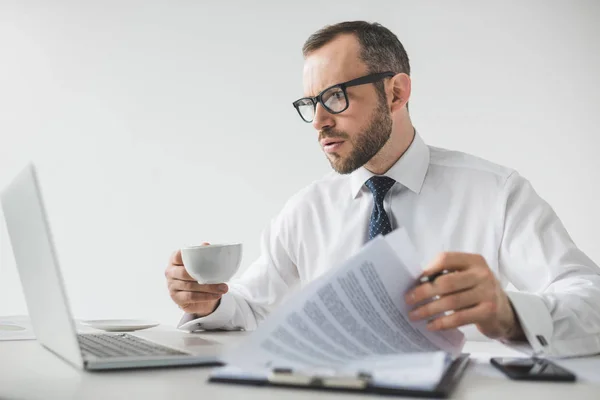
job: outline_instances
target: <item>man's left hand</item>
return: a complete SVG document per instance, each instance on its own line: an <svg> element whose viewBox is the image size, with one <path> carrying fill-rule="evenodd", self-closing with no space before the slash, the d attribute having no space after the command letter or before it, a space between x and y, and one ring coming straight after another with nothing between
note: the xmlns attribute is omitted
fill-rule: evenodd
<svg viewBox="0 0 600 400"><path fill-rule="evenodd" d="M448 252L440 254L426 270L423 275L430 275L447 269L452 272L440 276L431 283L421 284L407 293L405 299L409 306L413 306L423 301L439 296L433 300L412 310L409 316L413 321L420 320L430 320L427 325L428 329L434 331L455 328L472 323L476 325L480 332L491 338L498 339L523 339L524 337L520 324L512 308L510 301L483 257L477 254L457 253ZM454 311L447 315L441 314L449 311ZM434 315L438 317L431 320Z"/></svg>

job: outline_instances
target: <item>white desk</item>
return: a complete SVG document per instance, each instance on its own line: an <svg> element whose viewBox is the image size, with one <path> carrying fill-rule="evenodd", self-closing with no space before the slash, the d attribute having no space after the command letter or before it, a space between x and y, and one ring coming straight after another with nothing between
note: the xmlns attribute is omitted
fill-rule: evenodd
<svg viewBox="0 0 600 400"><path fill-rule="evenodd" d="M237 399L313 399L316 395L320 399L372 398L381 399L386 397L271 388L217 384L206 383L210 367L199 367L87 373L76 369L42 347L35 341L1 341L0 346L0 399L142 399ZM514 400L523 398L548 400L557 399L600 399L600 357L565 360L559 362L578 374L580 381L574 384L560 383L515 382L507 379L488 363L489 355L508 356L518 354L514 351L494 342L468 342L465 351L472 354L473 361L451 397L457 399ZM146 331L140 331L139 335L193 351L202 345L203 337L225 343L236 343L246 333L240 332L215 332L188 334L163 325Z"/></svg>

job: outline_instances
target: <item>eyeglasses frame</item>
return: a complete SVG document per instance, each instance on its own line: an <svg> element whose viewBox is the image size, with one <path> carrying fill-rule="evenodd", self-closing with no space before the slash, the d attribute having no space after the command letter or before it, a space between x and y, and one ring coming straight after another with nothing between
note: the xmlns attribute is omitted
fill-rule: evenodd
<svg viewBox="0 0 600 400"><path fill-rule="evenodd" d="M311 97L304 97L297 100L292 103L303 121L310 123L314 121L314 115L312 121L307 121L302 115L299 108L300 106L299 102L303 100L310 100L313 105L315 116L316 114L316 107L319 102L325 110L332 114L338 114L344 112L349 106L349 101L346 89L350 87L367 84L374 83L397 74L391 71L386 72L382 72L370 74L341 83L330 86L321 91L317 96ZM345 97L346 105L341 111L334 111L327 107L322 100L322 95L329 90L334 89L332 88L339 87L342 91Z"/></svg>

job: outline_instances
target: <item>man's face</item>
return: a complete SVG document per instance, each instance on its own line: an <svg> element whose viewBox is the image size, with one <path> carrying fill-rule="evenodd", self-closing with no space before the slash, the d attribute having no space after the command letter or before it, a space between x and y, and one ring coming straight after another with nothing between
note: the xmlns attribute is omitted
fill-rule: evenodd
<svg viewBox="0 0 600 400"><path fill-rule="evenodd" d="M374 83L347 88L349 107L340 114L331 114L319 103L312 124L319 133L319 141L333 169L342 174L347 174L361 167L377 154L390 137L392 126L392 121L387 104L378 94ZM357 39L352 35L341 35L321 48L311 53L306 57L304 67L304 96L315 96L327 87L369 74L367 67L359 57L360 48Z"/></svg>

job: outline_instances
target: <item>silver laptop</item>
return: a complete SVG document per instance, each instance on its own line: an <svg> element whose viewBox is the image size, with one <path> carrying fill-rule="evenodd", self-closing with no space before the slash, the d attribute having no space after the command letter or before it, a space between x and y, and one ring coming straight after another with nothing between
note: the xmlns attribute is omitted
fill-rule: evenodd
<svg viewBox="0 0 600 400"><path fill-rule="evenodd" d="M1 192L1 202L32 325L38 341L49 350L72 364L87 370L98 370L132 368L211 364L217 363L220 344L215 342L202 347L204 354L194 354L147 340L131 334L121 333L77 334L71 313L63 283L57 256L34 165L30 164Z"/></svg>

